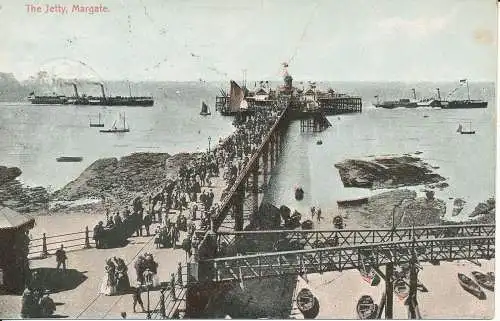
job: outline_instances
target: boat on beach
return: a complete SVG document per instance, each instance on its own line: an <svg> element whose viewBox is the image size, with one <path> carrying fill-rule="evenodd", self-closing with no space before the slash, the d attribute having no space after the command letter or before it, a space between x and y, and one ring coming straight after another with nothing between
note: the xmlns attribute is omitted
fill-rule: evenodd
<svg viewBox="0 0 500 321"><path fill-rule="evenodd" d="M373 298L368 295L364 295L358 300L357 304L356 309L359 319L375 319L378 311L378 305L374 303Z"/></svg>
<svg viewBox="0 0 500 321"><path fill-rule="evenodd" d="M98 113L98 122L96 123L92 123L92 121L89 122L89 127L104 127L104 123L101 123L101 115L102 114Z"/></svg>
<svg viewBox="0 0 500 321"><path fill-rule="evenodd" d="M61 156L63 157L59 157L55 160L58 162L81 162L83 159L83 157L69 156Z"/></svg>
<svg viewBox="0 0 500 321"><path fill-rule="evenodd" d="M126 126L125 113L122 118L123 120L123 127L121 128L116 127L116 120L113 125L110 129L104 130L100 130L101 133L125 133L130 131L130 129Z"/></svg>
<svg viewBox="0 0 500 321"><path fill-rule="evenodd" d="M494 279L487 275L477 271L473 271L472 274L473 277L476 282L482 287L488 290L493 291L494 291Z"/></svg>
<svg viewBox="0 0 500 321"><path fill-rule="evenodd" d="M461 273L457 274L460 285L468 292L472 294L481 299L481 298L485 298L485 294L477 283L472 280L472 279Z"/></svg>
<svg viewBox="0 0 500 321"><path fill-rule="evenodd" d="M316 317L319 312L319 301L308 288L302 288L298 293L296 299L296 303L298 308L304 316L304 317L308 319L312 319Z"/></svg>
<svg viewBox="0 0 500 321"><path fill-rule="evenodd" d="M200 115L205 116L211 115L211 113L207 104L203 101L202 103L202 107L201 110Z"/></svg>
<svg viewBox="0 0 500 321"><path fill-rule="evenodd" d="M406 299L407 296L408 298L409 292L409 288L404 280L405 279L399 279L394 282L394 292L399 299L402 300Z"/></svg>

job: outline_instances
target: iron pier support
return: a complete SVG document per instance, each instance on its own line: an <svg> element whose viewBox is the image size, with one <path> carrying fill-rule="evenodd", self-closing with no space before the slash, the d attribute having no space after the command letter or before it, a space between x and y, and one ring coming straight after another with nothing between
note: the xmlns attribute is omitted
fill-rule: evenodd
<svg viewBox="0 0 500 321"><path fill-rule="evenodd" d="M242 231L244 223L243 210L244 199L245 195L244 184L240 184L236 190L234 196L233 194L232 203L233 201L232 208L235 221L235 225L234 227L235 231Z"/></svg>
<svg viewBox="0 0 500 321"><path fill-rule="evenodd" d="M386 279L385 281L386 287L385 291L386 295L385 310L385 319L393 319L393 287L394 289L393 282L393 277L394 267L393 263L388 263L386 266L386 271L385 275Z"/></svg>

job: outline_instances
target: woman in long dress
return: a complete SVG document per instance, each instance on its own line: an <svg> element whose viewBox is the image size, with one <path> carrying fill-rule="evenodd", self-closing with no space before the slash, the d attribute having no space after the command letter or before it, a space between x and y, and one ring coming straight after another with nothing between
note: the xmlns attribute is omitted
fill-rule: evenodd
<svg viewBox="0 0 500 321"><path fill-rule="evenodd" d="M105 274L101 283L99 293L106 295L114 295L115 293L115 266L109 258L106 262L105 270Z"/></svg>
<svg viewBox="0 0 500 321"><path fill-rule="evenodd" d="M116 261L116 291L120 293L127 292L130 288L130 283L127 271L128 271L128 269L123 259L119 258Z"/></svg>

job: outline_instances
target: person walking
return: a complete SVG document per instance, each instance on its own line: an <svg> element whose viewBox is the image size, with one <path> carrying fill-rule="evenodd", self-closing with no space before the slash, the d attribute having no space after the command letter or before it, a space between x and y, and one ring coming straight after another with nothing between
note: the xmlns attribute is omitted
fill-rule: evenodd
<svg viewBox="0 0 500 321"><path fill-rule="evenodd" d="M135 314L137 305L139 302L139 304L143 313L145 310L141 296L142 290L141 286L136 286L138 287L132 287L133 305L133 311Z"/></svg>
<svg viewBox="0 0 500 321"><path fill-rule="evenodd" d="M311 209L311 216L312 220L314 220L315 212L316 210L314 206L312 206Z"/></svg>
<svg viewBox="0 0 500 321"><path fill-rule="evenodd" d="M146 236L150 236L150 231L149 231L151 223L152 225L152 220L151 216L148 211L147 213L144 217L143 222L146 232Z"/></svg>
<svg viewBox="0 0 500 321"><path fill-rule="evenodd" d="M321 220L322 219L321 214L321 209L319 206L316 211L317 221L319 224Z"/></svg>
<svg viewBox="0 0 500 321"><path fill-rule="evenodd" d="M66 253L63 248L63 244L62 243L60 249L57 250L55 254L56 255L56 259L57 265L56 269L58 272L60 267L62 264L63 270L64 271L66 271L66 262L67 258Z"/></svg>

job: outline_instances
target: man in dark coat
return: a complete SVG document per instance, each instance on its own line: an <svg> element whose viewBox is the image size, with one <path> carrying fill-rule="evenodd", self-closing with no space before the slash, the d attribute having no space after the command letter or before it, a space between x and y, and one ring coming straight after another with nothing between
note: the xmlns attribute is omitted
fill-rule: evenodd
<svg viewBox="0 0 500 321"><path fill-rule="evenodd" d="M135 230L136 236L142 236L142 229L143 221L142 214L138 213L134 213L133 215L135 227Z"/></svg>
<svg viewBox="0 0 500 321"><path fill-rule="evenodd" d="M63 248L63 247L62 243L60 249L57 250L55 254L56 256L57 268L56 268L58 271L61 265L63 266L63 271L67 270L66 269L66 262L67 258L66 253Z"/></svg>
<svg viewBox="0 0 500 321"><path fill-rule="evenodd" d="M152 220L151 216L148 211L143 219L144 226L146 231L146 235L149 236L150 236L150 234L149 230L151 223L152 225Z"/></svg>
<svg viewBox="0 0 500 321"><path fill-rule="evenodd" d="M96 248L101 249L103 244L102 239L102 238L104 230L103 223L101 220L94 228L93 238L95 242Z"/></svg>

